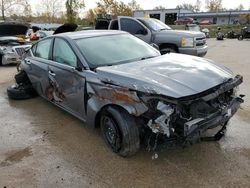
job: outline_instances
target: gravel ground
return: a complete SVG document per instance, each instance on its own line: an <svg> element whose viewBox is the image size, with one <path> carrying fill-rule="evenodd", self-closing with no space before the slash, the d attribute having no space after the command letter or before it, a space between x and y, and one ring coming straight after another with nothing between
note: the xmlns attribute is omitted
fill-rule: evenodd
<svg viewBox="0 0 250 188"><path fill-rule="evenodd" d="M145 187L250 187L250 88L250 41L227 40L223 41L208 39L209 51L206 57L227 66L235 72L244 75L244 83L240 88L242 93L246 94L246 101L236 115L232 118L225 136L219 142L203 142L184 149L180 148L159 153L159 159L152 160L152 154L142 150L134 157L126 159L120 157L112 153L102 140L99 130L90 129L77 119L42 99L38 97L34 99L21 101L10 101L6 95L6 88L14 82L13 77L16 71L15 66L0 67L0 175L0 187L22 187L26 188L33 187Z"/></svg>

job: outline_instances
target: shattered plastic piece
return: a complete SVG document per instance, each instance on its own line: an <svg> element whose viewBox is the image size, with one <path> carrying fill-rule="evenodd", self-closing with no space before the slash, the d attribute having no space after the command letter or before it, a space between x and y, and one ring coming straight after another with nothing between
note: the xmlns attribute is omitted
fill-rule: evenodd
<svg viewBox="0 0 250 188"><path fill-rule="evenodd" d="M153 133L160 133L165 134L168 138L170 135L170 127L169 129L170 116L174 111L174 110L171 106L167 105L160 101L157 106L157 109L163 113L164 114L158 117L158 118L154 120L154 122L153 124L153 120L149 120L148 124L147 124L151 129Z"/></svg>

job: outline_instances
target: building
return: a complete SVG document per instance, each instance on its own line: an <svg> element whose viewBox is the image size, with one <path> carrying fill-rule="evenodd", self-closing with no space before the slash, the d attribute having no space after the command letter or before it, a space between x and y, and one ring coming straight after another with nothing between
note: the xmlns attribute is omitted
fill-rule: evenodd
<svg viewBox="0 0 250 188"><path fill-rule="evenodd" d="M175 20L181 19L189 17L194 19L199 22L204 20L209 21L214 24L220 25L225 24L233 24L237 23L240 15L245 14L250 14L250 10L232 11L212 12L198 12L196 13L192 11L183 9L160 9L158 10L140 10L134 11L134 17L144 17L149 16L149 17L158 19L167 24L172 25L173 25Z"/></svg>
<svg viewBox="0 0 250 188"><path fill-rule="evenodd" d="M190 14L194 12L193 11L182 9L160 9L156 10L138 10L134 11L133 17L144 17L149 16L149 17L158 19L165 23L170 25L174 24L174 21L176 21L180 15Z"/></svg>

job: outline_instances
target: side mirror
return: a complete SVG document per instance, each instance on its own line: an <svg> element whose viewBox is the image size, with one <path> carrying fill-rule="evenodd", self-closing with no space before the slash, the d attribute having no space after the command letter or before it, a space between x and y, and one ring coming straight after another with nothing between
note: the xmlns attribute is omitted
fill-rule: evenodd
<svg viewBox="0 0 250 188"><path fill-rule="evenodd" d="M141 30L138 30L135 34L147 35L148 34L147 30L143 29L139 29Z"/></svg>

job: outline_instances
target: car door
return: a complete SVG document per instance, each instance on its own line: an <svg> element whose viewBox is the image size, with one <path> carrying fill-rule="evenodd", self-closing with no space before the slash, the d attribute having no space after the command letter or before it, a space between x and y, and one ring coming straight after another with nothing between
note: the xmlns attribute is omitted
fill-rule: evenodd
<svg viewBox="0 0 250 188"><path fill-rule="evenodd" d="M34 88L35 88L39 95L44 96L45 94L44 92L49 84L48 73L48 64L51 60L50 59L51 54L50 52L52 45L52 38L47 38L49 39L42 40L37 43L33 45L30 51L30 56L26 57L23 62L22 64L23 68L26 72Z"/></svg>
<svg viewBox="0 0 250 188"><path fill-rule="evenodd" d="M133 35L150 44L151 42L151 31L141 23L137 20L134 18L123 16L119 16L118 18L118 22L119 28L120 30L128 32Z"/></svg>
<svg viewBox="0 0 250 188"><path fill-rule="evenodd" d="M82 72L77 70L78 64L78 59L71 46L67 41L62 38L55 38L53 48L53 53L52 57L53 61L49 66L49 71L48 71L50 83L50 88L47 92L49 93L49 99L55 103L61 106L68 111L79 117L81 119L85 119L84 97L85 87L85 78Z"/></svg>

